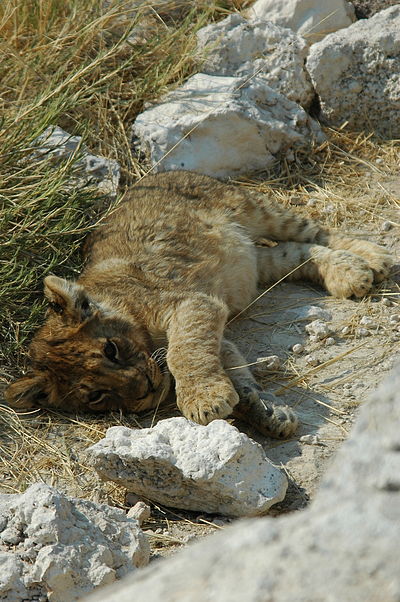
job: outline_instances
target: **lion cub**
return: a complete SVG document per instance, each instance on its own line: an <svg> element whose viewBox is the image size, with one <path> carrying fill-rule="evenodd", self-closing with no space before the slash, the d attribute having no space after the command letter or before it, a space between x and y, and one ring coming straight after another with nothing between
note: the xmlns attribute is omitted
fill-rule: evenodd
<svg viewBox="0 0 400 602"><path fill-rule="evenodd" d="M297 418L287 407L277 406L268 401L248 369L225 370L246 363L234 345L222 336L227 317L245 308L255 296L258 284L280 279L293 270L290 279L307 279L322 285L335 297L362 296L387 276L392 262L388 252L373 243L346 238L323 229L314 221L297 216L259 193L223 183L210 177L188 172L169 172L147 177L134 187L125 200L90 237L86 246L86 267L76 283L51 275L45 279L44 288L49 304L48 320L35 336L30 347L31 371L8 387L6 398L14 408L51 407L66 410L90 410L100 412L113 409L138 412L155 407L165 399L174 379L178 406L185 417L202 424L234 414L252 423L262 432L275 437L288 437L296 430ZM254 245L262 236L280 242L274 248ZM165 366L165 356L159 350L167 347Z"/></svg>

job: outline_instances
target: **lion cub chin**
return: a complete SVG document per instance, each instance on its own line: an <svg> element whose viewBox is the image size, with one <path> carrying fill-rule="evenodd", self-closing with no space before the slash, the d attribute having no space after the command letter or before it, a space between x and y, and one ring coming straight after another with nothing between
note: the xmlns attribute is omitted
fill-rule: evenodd
<svg viewBox="0 0 400 602"><path fill-rule="evenodd" d="M30 347L30 368L27 374L9 386L6 393L7 402L14 408L50 407L74 411L88 410L99 412L118 409L137 412L156 407L165 400L174 378L177 406L187 418L205 425L214 419L235 416L252 424L263 433L276 437L290 437L297 428L297 419L288 407L276 404L260 388L248 368L231 369L247 364L233 343L223 337L227 317L244 309L256 295L258 285L283 279L307 279L324 287L331 294L341 298L366 295L374 284L387 277L393 261L389 253L373 243L328 231L313 221L296 215L260 194L242 187L231 186L209 177L187 172L168 172L146 177L137 184L118 207L89 238L85 246L86 267L75 283L52 275L44 279L44 291L49 304L47 321L36 334ZM277 241L271 248L254 244L262 238Z"/></svg>

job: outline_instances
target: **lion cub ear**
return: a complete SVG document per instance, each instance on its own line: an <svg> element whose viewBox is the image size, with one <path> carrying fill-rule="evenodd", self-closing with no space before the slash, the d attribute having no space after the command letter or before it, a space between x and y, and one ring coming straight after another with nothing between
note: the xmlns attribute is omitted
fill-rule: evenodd
<svg viewBox="0 0 400 602"><path fill-rule="evenodd" d="M21 378L9 385L5 391L5 398L10 407L17 409L29 409L41 407L41 402L47 397L46 390L47 381L44 374L31 374Z"/></svg>
<svg viewBox="0 0 400 602"><path fill-rule="evenodd" d="M89 318L93 313L93 306L85 291L84 287L74 282L70 281L51 275L45 278L44 283L44 293L49 302L50 308L56 313L74 322L82 322Z"/></svg>

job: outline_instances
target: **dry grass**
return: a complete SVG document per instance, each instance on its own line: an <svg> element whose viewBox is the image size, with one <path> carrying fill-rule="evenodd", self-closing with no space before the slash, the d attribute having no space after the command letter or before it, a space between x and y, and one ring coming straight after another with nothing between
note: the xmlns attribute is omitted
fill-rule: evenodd
<svg viewBox="0 0 400 602"><path fill-rule="evenodd" d="M68 190L67 183L73 163L55 166L45 162L37 164L31 158L31 146L48 125L56 124L75 135L80 135L93 153L116 159L122 167L122 188L132 185L144 172L144 167L132 152L129 140L131 124L146 102L152 101L182 82L196 70L193 58L196 31L205 24L247 4L243 2L198 2L197 7L172 18L152 12L152 32L146 44L131 44L128 39L132 28L146 17L140 12L132 20L122 19L130 2L89 0L83 4L77 0L3 0L0 6L0 78L2 82L0 100L0 224L1 259L0 322L1 357L0 380L4 384L24 368L27 342L40 323L44 310L41 292L43 276L53 271L63 277L75 277L80 268L79 248L85 235L97 223L96 199L90 190ZM280 165L256 179L243 179L239 185L259 188L282 202L333 227L360 228L369 232L394 215L399 206L399 196L387 190L381 182L398 172L400 150L397 144L344 130L327 130L328 141L309 155L298 154L294 163ZM33 482L41 480L63 488L73 495L112 502L124 507L124 492L114 485L100 485L92 471L84 465L83 449L100 439L110 425L149 426L156 418L151 414L143 417L112 415L104 417L73 416L41 411L18 415L5 406L0 406L0 470L2 491L19 493ZM157 417L169 415L173 407L167 406L159 410ZM296 375L296 383L302 381L307 375ZM398 289L390 289L389 294L398 295Z"/></svg>

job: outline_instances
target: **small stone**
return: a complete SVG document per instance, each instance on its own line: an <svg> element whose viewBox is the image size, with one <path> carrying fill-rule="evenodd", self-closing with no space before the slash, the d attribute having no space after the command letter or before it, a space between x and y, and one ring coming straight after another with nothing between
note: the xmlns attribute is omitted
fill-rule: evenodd
<svg viewBox="0 0 400 602"><path fill-rule="evenodd" d="M321 363L319 359L314 356L310 355L308 355L305 357L305 361L310 365L315 367L319 365Z"/></svg>
<svg viewBox="0 0 400 602"><path fill-rule="evenodd" d="M36 161L47 160L54 166L64 163L71 162L70 176L68 182L68 187L72 189L76 188L93 187L103 194L115 199L117 194L120 175L120 167L117 161L100 156L93 155L82 141L82 137L72 135L57 126L51 125L34 141L35 148L32 156Z"/></svg>
<svg viewBox="0 0 400 602"><path fill-rule="evenodd" d="M351 330L349 326L346 326L342 328L340 332L341 332L341 334L345 336L349 334L350 334Z"/></svg>
<svg viewBox="0 0 400 602"><path fill-rule="evenodd" d="M325 341L325 345L329 346L334 345L336 341L335 340L333 337L328 337Z"/></svg>
<svg viewBox="0 0 400 602"><path fill-rule="evenodd" d="M301 344L296 344L292 346L292 350L294 354L299 355L304 352L305 349L303 345Z"/></svg>
<svg viewBox="0 0 400 602"><path fill-rule="evenodd" d="M375 161L375 163L379 165L383 163L383 159L381 158L377 158Z"/></svg>
<svg viewBox="0 0 400 602"><path fill-rule="evenodd" d="M319 340L322 340L329 336L331 330L327 323L322 320L314 320L304 328L309 335L314 336Z"/></svg>
<svg viewBox="0 0 400 602"><path fill-rule="evenodd" d="M226 525L226 524L222 519L214 518L212 522L213 524L219 527L225 527Z"/></svg>
<svg viewBox="0 0 400 602"><path fill-rule="evenodd" d="M384 297L383 299L382 297L382 304L387 307L391 307L392 305L392 301L388 298Z"/></svg>
<svg viewBox="0 0 400 602"><path fill-rule="evenodd" d="M142 526L143 522L149 519L151 515L151 509L144 501L139 501L129 510L127 514L128 518L133 518L137 520L140 526Z"/></svg>
<svg viewBox="0 0 400 602"><path fill-rule="evenodd" d="M373 320L370 316L366 316L366 315L361 318L359 323L364 326L375 326L376 324L375 320Z"/></svg>
<svg viewBox="0 0 400 602"><path fill-rule="evenodd" d="M369 330L365 328L359 328L357 331L358 336L363 337L371 336L369 335L371 334Z"/></svg>
<svg viewBox="0 0 400 602"><path fill-rule="evenodd" d="M306 444L313 445L320 445L320 439L318 435L307 434L300 437L299 441Z"/></svg>
<svg viewBox="0 0 400 602"><path fill-rule="evenodd" d="M400 322L400 314L392 314L389 319L390 323L393 324Z"/></svg>
<svg viewBox="0 0 400 602"><path fill-rule="evenodd" d="M390 231L393 227L393 223L389 221L386 221L382 223L381 227L381 231L385 232Z"/></svg>
<svg viewBox="0 0 400 602"><path fill-rule="evenodd" d="M251 368L256 378L261 378L265 377L268 372L278 371L281 367L281 361L279 357L275 355L270 356L262 357L256 359L257 364Z"/></svg>

